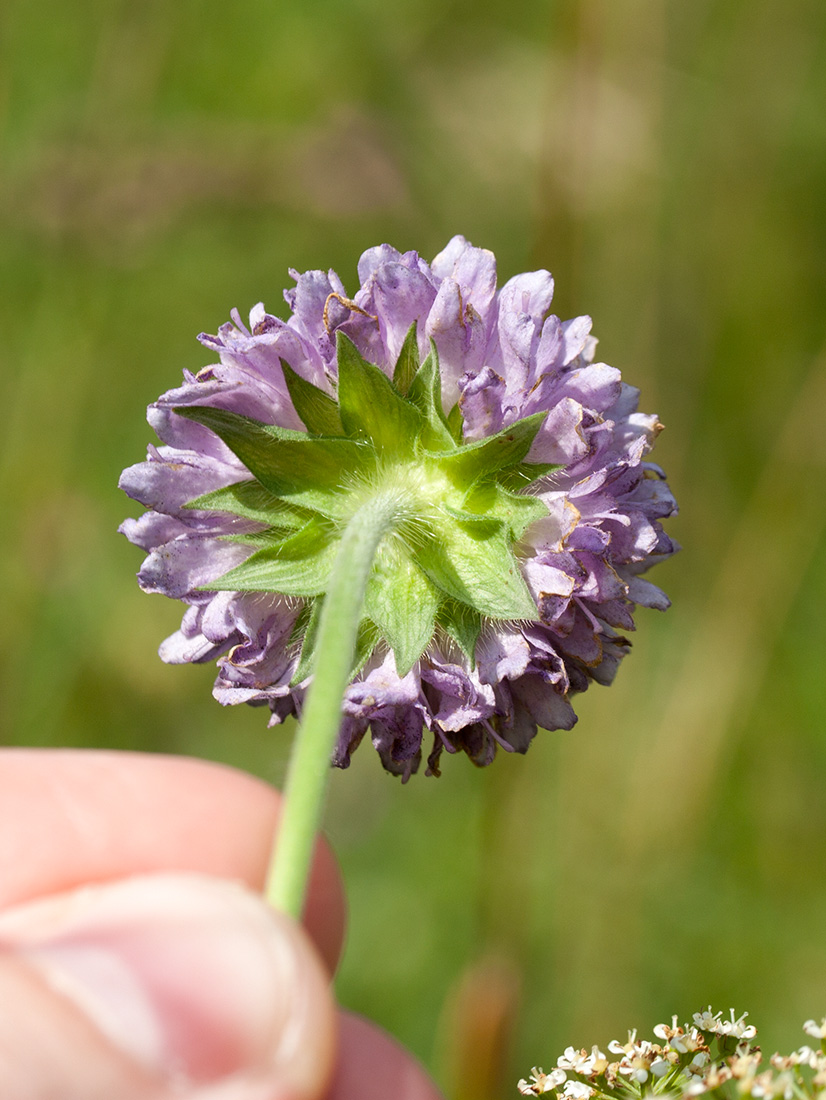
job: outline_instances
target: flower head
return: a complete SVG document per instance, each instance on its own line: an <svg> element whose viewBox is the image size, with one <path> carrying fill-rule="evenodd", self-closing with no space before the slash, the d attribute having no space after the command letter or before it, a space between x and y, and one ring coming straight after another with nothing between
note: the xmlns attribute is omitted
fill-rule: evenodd
<svg viewBox="0 0 826 1100"><path fill-rule="evenodd" d="M386 769L407 777L419 767L425 733L432 739L427 770L438 775L440 753L465 751L477 764L489 764L498 749L525 752L538 727L569 730L576 720L569 698L595 681L609 684L627 647L635 603L665 609L668 598L640 574L677 548L658 524L676 508L661 471L646 459L661 425L637 410L637 394L611 366L593 362L595 345L586 316L563 323L549 312L554 282L545 270L516 276L497 291L494 255L456 236L431 264L385 245L366 251L359 264L359 289L351 298L335 272L292 273L297 286L284 294L292 315L284 322L256 305L247 328L238 316L201 342L220 359L150 405L148 419L163 443L122 475L121 487L148 510L120 530L149 553L139 573L140 587L187 603L181 628L160 646L161 659L173 663L218 661L215 696L223 704L268 705L272 724L299 713L313 670L315 631L341 533L367 498L381 494L392 500L397 522L379 549L368 584L356 658L333 762L343 767L368 728Z"/></svg>
<svg viewBox="0 0 826 1100"><path fill-rule="evenodd" d="M744 1025L745 1014L736 1018L732 1009L728 1021L710 1008L693 1016L694 1024L678 1026L676 1015L670 1025L660 1023L653 1029L656 1037L664 1041L664 1047L638 1038L636 1030L628 1032L628 1042L611 1041L607 1050L623 1057L603 1070L604 1057L595 1046L590 1057L586 1051L568 1047L557 1061L556 1079L535 1068L530 1081L519 1081L519 1090L523 1095L538 1096L551 1091L558 1098L609 1100L643 1100L654 1095L666 1100L687 1100L712 1094L723 1100L738 1100L742 1097L757 1100L824 1100L826 1085L826 1054L805 1046L787 1056L771 1055L768 1068L760 1070L763 1060L760 1048L751 1044L757 1033L753 1025ZM821 1025L810 1019L803 1025L808 1034L820 1035ZM566 1080L566 1072L589 1078L589 1082ZM703 1037L719 1048L713 1056Z"/></svg>

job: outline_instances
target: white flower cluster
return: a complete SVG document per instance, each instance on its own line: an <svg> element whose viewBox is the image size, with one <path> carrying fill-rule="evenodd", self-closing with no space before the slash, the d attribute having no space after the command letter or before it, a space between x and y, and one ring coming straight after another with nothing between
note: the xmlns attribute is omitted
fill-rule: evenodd
<svg viewBox="0 0 826 1100"><path fill-rule="evenodd" d="M760 1048L751 1044L757 1033L755 1026L745 1023L747 1012L736 1018L733 1008L728 1019L709 1008L693 1016L692 1024L678 1025L676 1015L669 1024L658 1024L653 1031L659 1043L637 1038L636 1030L628 1032L627 1042L611 1041L607 1048L614 1061L595 1045L590 1050L567 1047L550 1073L534 1067L530 1080L520 1079L517 1088L522 1096L554 1095L557 1100L638 1100L654 1095L671 1100L687 1100L713 1093L722 1100L826 1100L826 1018L819 1024L809 1019L804 1025L805 1034L821 1040L820 1051L804 1045L788 1056L773 1055L765 1068Z"/></svg>
<svg viewBox="0 0 826 1100"><path fill-rule="evenodd" d="M517 1087L520 1094L530 1096L537 1096L553 1091L566 1082L566 1073L562 1070L553 1070L547 1074L541 1068L533 1067L531 1071L531 1080L519 1079Z"/></svg>
<svg viewBox="0 0 826 1100"><path fill-rule="evenodd" d="M748 1013L743 1013L740 1017L735 1019L734 1008L730 1009L730 1020L723 1019L721 1011L713 1014L710 1005L706 1011L694 1014L693 1020L695 1027L704 1032L724 1037L731 1037L739 1041L751 1041L757 1034L756 1028L752 1025L745 1025L744 1021Z"/></svg>

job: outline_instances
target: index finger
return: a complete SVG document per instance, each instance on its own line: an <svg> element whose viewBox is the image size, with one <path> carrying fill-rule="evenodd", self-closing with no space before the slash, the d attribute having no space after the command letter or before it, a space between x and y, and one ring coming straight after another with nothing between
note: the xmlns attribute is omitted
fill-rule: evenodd
<svg viewBox="0 0 826 1100"><path fill-rule="evenodd" d="M0 751L0 908L88 883L162 870L196 871L237 880L258 891L263 887L280 809L280 794L263 782L231 768L190 758L92 750L4 749ZM338 959L344 934L345 905L340 875L330 850L323 841L317 845L303 922L332 971Z"/></svg>

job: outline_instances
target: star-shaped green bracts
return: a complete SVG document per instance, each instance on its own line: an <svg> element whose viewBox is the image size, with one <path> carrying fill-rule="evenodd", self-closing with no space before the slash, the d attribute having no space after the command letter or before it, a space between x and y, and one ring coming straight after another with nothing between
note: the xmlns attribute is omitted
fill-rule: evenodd
<svg viewBox="0 0 826 1100"><path fill-rule="evenodd" d="M371 496L390 495L397 503L395 524L379 547L367 585L354 672L361 667L382 638L393 651L398 675L405 676L440 630L451 636L472 661L483 620L536 620L537 608L523 578L514 548L530 523L548 514L544 503L524 491L558 467L524 461L546 413L531 415L484 439L463 444L461 412L457 404L446 417L442 406L440 373L436 348L420 363L413 324L396 363L392 381L378 367L366 361L347 337L338 333L338 383L335 398L282 365L292 403L308 431L303 433L267 424L221 409L204 406L179 407L174 411L214 431L247 468L253 477L191 500L188 508L233 514L261 525L256 533L225 536L254 548L249 557L203 590L278 593L306 600L293 635L302 652L294 678L296 684L312 673L318 619L342 531Z"/></svg>

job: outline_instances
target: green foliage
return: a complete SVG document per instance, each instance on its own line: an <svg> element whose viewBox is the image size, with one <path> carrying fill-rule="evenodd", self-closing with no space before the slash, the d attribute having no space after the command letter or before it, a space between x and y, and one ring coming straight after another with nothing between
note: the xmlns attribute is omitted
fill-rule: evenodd
<svg viewBox="0 0 826 1100"><path fill-rule="evenodd" d="M294 674L290 683L291 687L296 686L309 676L313 672L315 649L320 615L323 602L323 596L304 602L294 625L291 640L291 644L300 646L299 660Z"/></svg>
<svg viewBox="0 0 826 1100"><path fill-rule="evenodd" d="M473 608L481 614L496 619L533 619L537 618L536 607L525 585L501 524L484 519L480 522L443 522L434 526L434 537L414 548L414 560L427 575L442 591Z"/></svg>
<svg viewBox="0 0 826 1100"><path fill-rule="evenodd" d="M517 421L495 434L459 447L449 453L438 456L437 465L457 484L467 484L477 479L494 475L521 464L547 414L543 412L534 414Z"/></svg>
<svg viewBox="0 0 826 1100"><path fill-rule="evenodd" d="M417 336L417 325L414 321L407 333L394 369L393 378L393 383L402 396L407 396L411 384L420 366Z"/></svg>
<svg viewBox="0 0 826 1100"><path fill-rule="evenodd" d="M364 359L349 339L339 332L337 336L339 383L338 390L340 417L346 433L356 439L363 437L371 441L379 457L396 458L409 456L423 429L423 418L414 404L402 397L394 385L380 369Z"/></svg>
<svg viewBox="0 0 826 1100"><path fill-rule="evenodd" d="M301 377L287 364L282 361L282 368L290 397L299 416L309 432L316 435L340 436L344 434L337 402L328 395Z"/></svg>
<svg viewBox="0 0 826 1100"><path fill-rule="evenodd" d="M245 519L297 529L305 525L311 514L308 510L297 507L272 493L256 480L247 480L202 495L184 506L190 509L231 513Z"/></svg>
<svg viewBox="0 0 826 1100"><path fill-rule="evenodd" d="M397 671L400 676L406 675L421 655L433 637L436 613L439 603L439 592L400 547L391 543L379 554L366 594L365 610L393 649Z"/></svg>
<svg viewBox="0 0 826 1100"><path fill-rule="evenodd" d="M431 349L410 383L408 398L424 415L426 426L421 437L422 445L434 452L446 451L457 445L449 428L443 410L441 394L441 380L438 353L435 343L431 342Z"/></svg>
<svg viewBox="0 0 826 1100"><path fill-rule="evenodd" d="M475 651L482 625L482 618L480 614L460 601L448 598L441 603L436 621L458 645L466 656L471 660L475 660Z"/></svg>
<svg viewBox="0 0 826 1100"><path fill-rule="evenodd" d="M475 483L468 491L463 501L463 506L470 514L477 513L488 516L493 516L507 525L511 541L517 541L532 522L547 515L547 509L541 501L533 497L510 492L495 481L487 478Z"/></svg>
<svg viewBox="0 0 826 1100"><path fill-rule="evenodd" d="M278 592L288 595L305 597L318 595L326 590L337 547L333 528L320 517L314 515L302 529L255 552L244 562L226 573L219 579L203 587L203 591L223 591ZM245 537L239 541L253 541Z"/></svg>
<svg viewBox="0 0 826 1100"><path fill-rule="evenodd" d="M199 406L187 406L175 410L178 414L202 424L216 432L264 487L277 497L286 499L288 503L316 511L325 516L338 517L341 513L343 471L355 475L368 472L375 461L370 449L357 440L342 438L320 438L260 423L244 416L222 410Z"/></svg>

